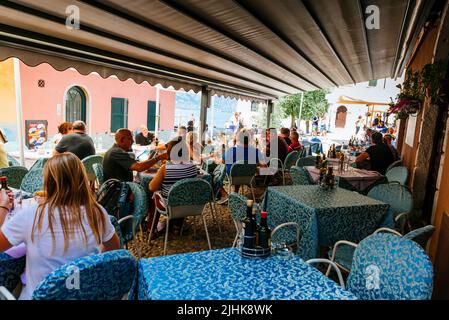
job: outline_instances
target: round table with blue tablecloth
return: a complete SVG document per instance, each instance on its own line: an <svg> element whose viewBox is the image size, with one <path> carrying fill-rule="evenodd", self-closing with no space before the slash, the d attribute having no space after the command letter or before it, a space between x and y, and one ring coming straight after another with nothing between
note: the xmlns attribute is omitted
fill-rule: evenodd
<svg viewBox="0 0 449 320"><path fill-rule="evenodd" d="M295 255L289 255L273 254L266 258L251 259L242 257L237 249L220 249L145 259L140 260L138 266L138 279L133 291L133 298L140 300L355 300L355 296L341 287L335 282L327 278L317 269L307 264L299 257Z"/></svg>

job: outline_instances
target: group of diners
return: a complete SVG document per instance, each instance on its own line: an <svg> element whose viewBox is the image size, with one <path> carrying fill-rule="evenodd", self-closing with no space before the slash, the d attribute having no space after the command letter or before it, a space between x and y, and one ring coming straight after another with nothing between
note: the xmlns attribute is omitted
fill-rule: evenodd
<svg viewBox="0 0 449 320"><path fill-rule="evenodd" d="M54 155L46 163L43 170L44 184L42 197L33 205L16 208L12 217L6 219L13 205L13 194L1 189L0 196L0 252L9 251L11 247L26 244L26 283L20 298L29 299L37 285L51 272L66 263L81 257L104 251L119 249L120 243L106 211L97 202L81 160L87 156L95 154L95 148L92 140L86 133L85 124L78 121L71 124L60 126L61 138L55 148ZM233 146L207 155L201 153L202 146L196 134L180 127L176 137L164 144L162 143L155 147L156 154L150 159L140 162L135 159L131 152L135 137L129 129L119 129L115 135L115 143L106 153L103 160L103 167L105 180L113 178L125 181L134 181L134 171L141 172L148 170L160 161L164 162L158 169L156 174L147 187L150 194L159 191L162 198L166 198L174 184L182 179L197 177L199 172L197 164L207 159L213 159L219 163L225 163L228 174L233 163L242 160L262 166L267 166L267 160L272 156L284 161L288 153L301 148L298 132L283 128L278 135L277 129L267 129L260 144L250 129L242 128L236 132ZM381 133L373 133L372 138L373 145L357 158L357 163L370 158L372 169L382 173L394 159L389 137L383 138ZM160 219L153 216L155 206L159 206L161 199L155 197L149 212L148 227L153 219ZM164 221L160 220L155 235L156 238L164 228ZM140 134L149 141L148 134L143 127ZM173 223L175 231L181 227L182 221ZM222 195L226 199L226 192L222 189Z"/></svg>
<svg viewBox="0 0 449 320"><path fill-rule="evenodd" d="M387 169L391 164L399 159L399 155L395 147L391 143L393 138L392 135L388 134L383 135L379 132L372 132L371 139L372 145L370 146L363 152L357 157L355 161L357 165L362 165L365 161L369 161L370 170L376 171L384 175Z"/></svg>

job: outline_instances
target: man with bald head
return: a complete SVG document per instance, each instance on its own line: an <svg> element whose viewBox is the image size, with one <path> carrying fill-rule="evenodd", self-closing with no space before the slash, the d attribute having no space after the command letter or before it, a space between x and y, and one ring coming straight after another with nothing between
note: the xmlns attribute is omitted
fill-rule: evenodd
<svg viewBox="0 0 449 320"><path fill-rule="evenodd" d="M131 147L134 142L133 136L131 131L127 129L119 129L115 135L115 144L106 153L103 160L103 165L104 179L107 180L112 178L124 181L133 182L133 171L141 172L147 170L153 166L159 161L167 158L167 154L162 154L143 162L137 162L128 152L132 150Z"/></svg>

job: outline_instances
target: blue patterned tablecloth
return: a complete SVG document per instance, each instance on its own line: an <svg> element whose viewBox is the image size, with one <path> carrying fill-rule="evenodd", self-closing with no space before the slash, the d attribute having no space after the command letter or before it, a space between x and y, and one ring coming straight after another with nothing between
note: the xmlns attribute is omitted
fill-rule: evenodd
<svg viewBox="0 0 449 320"><path fill-rule="evenodd" d="M344 290L336 283L326 277L316 269L308 265L297 256L273 255L265 259L250 259L241 257L237 249L222 249L146 259L139 260L138 269L138 279L137 300L285 300L320 300L357 299L354 295Z"/></svg>
<svg viewBox="0 0 449 320"><path fill-rule="evenodd" d="M389 208L389 205L356 193L340 188L329 190L324 190L319 186L313 185L297 186L269 187L264 198L264 208L268 213L268 223L272 228L283 223L293 221L299 224L303 233L298 254L305 260L318 257L319 246L331 246L340 240L346 240L356 242L360 241L375 231ZM293 239L287 239L290 243Z"/></svg>

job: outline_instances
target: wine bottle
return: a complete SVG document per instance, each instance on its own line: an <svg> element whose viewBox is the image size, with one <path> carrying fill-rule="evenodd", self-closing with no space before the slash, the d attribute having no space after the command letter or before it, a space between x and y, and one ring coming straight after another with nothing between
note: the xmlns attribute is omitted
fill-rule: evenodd
<svg viewBox="0 0 449 320"><path fill-rule="evenodd" d="M257 208L258 207L254 206L252 212L252 220L254 224L255 228L255 238L254 243L255 247L259 246L259 231L260 227L257 223Z"/></svg>
<svg viewBox="0 0 449 320"><path fill-rule="evenodd" d="M6 191L10 190L8 186L7 179L7 177L6 176L2 176L1 178L0 176L0 190L4 190L3 189ZM14 203L13 201L11 211L14 209Z"/></svg>
<svg viewBox="0 0 449 320"><path fill-rule="evenodd" d="M255 247L255 220L253 220L252 210L253 208L253 200L247 200L247 210L245 219L243 221L244 234L243 245L243 252L245 252L245 249L254 249Z"/></svg>
<svg viewBox="0 0 449 320"><path fill-rule="evenodd" d="M0 176L0 190L5 189L5 190L9 190L7 183L7 178L6 176L2 176L1 178Z"/></svg>
<svg viewBox="0 0 449 320"><path fill-rule="evenodd" d="M260 227L258 231L259 246L262 248L270 248L271 246L271 231L267 223L267 212L263 211L261 213L261 218Z"/></svg>
<svg viewBox="0 0 449 320"><path fill-rule="evenodd" d="M315 166L318 170L321 166L321 155L318 153L316 156Z"/></svg>

